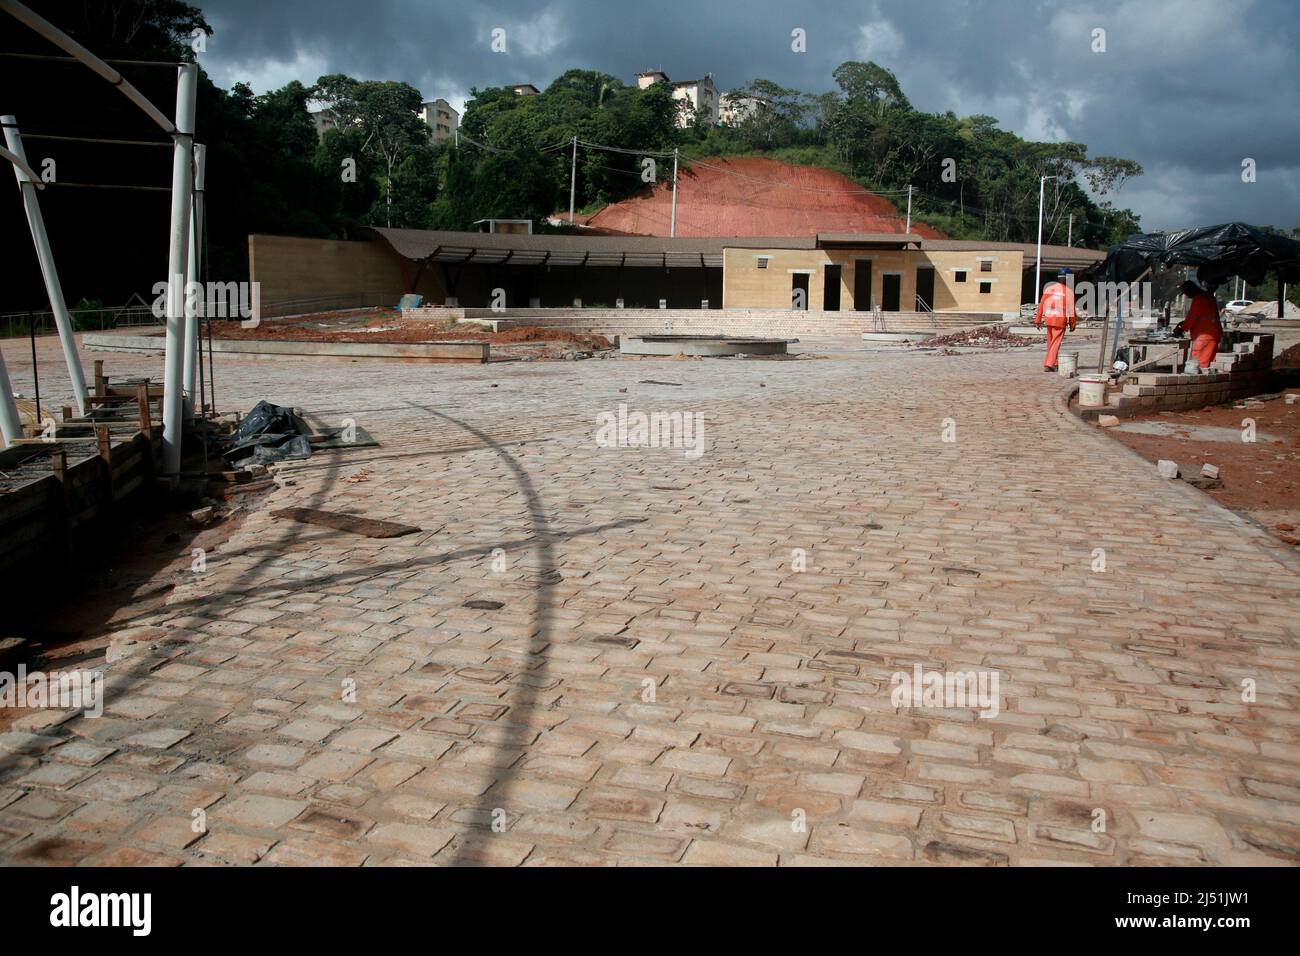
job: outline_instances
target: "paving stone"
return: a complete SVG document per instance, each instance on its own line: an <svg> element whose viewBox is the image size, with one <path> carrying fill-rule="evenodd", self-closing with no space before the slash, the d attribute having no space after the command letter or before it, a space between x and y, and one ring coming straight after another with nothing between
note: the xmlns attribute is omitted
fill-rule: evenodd
<svg viewBox="0 0 1300 956"><path fill-rule="evenodd" d="M254 829L278 829L296 817L308 805L305 801L288 799L258 794L243 794L221 803L211 815L217 821Z"/></svg>
<svg viewBox="0 0 1300 956"><path fill-rule="evenodd" d="M639 363L577 363L562 376L544 362L429 368L361 360L340 377L303 360L227 359L222 380L231 407L247 407L271 390L323 414L342 407L403 456L383 458L383 481L340 482L332 470L292 463L269 501L370 514L425 527L439 542L346 542L312 534L280 541L269 505L254 501L207 574L176 584L164 604L114 609L180 639L174 656L111 662L106 716L73 722L57 712L26 714L0 735L0 864L52 862L616 865L620 864L1243 865L1294 863L1300 818L1299 657L1293 652L1300 583L1275 538L1202 498L1185 497L1106 434L1061 416L1056 378L1032 374L1038 356L1015 351L970 356L860 350L808 339L798 347L836 358L768 366L760 395L747 363L718 363L673 389L674 398L718 423L699 459L593 454L591 410L647 374ZM890 678L917 663L936 673L983 666L1000 673L1003 708L995 719L959 709L894 706ZM485 584L483 548L510 541L510 571ZM457 403L489 444L420 409ZM157 375L154 357L116 354L113 375ZM1098 514L1113 574L1090 571ZM207 806L209 833L186 845L188 813ZM1261 704L1235 700L1242 674L1260 679ZM959 442L943 443L933 422L957 417ZM508 812L508 835L482 828L497 806ZM529 475L535 500L520 491L504 454ZM12 362L15 389L30 389L30 362ZM787 571L794 546L808 548L808 571ZM808 832L785 836L793 810L805 812ZM57 341L38 340L39 353L58 369ZM1112 832L1092 832L1092 811L1101 807ZM474 598L504 602L492 612L460 606ZM535 620L536 595L550 607L549 624Z"/></svg>

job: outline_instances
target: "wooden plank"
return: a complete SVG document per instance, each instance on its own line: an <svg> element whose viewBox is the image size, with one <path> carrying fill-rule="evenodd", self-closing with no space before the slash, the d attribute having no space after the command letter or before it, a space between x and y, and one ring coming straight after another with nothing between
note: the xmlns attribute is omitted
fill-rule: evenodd
<svg viewBox="0 0 1300 956"><path fill-rule="evenodd" d="M151 434L152 423L147 382L142 384L137 387L137 396L138 418L141 424L141 430L147 435Z"/></svg>
<svg viewBox="0 0 1300 956"><path fill-rule="evenodd" d="M273 517L289 519L322 526L345 532L359 534L373 538L392 538L408 535L420 531L419 527L375 519L364 518L352 515L305 508L287 508L272 512Z"/></svg>

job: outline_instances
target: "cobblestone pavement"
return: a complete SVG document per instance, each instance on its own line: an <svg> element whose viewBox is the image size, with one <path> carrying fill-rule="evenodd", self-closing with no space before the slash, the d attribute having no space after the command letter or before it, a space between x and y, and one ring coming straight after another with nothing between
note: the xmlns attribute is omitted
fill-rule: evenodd
<svg viewBox="0 0 1300 956"><path fill-rule="evenodd" d="M595 361L474 367L222 359L217 372L222 404L247 408L260 397L305 407L320 424L355 418L383 447L319 454L290 475L199 572L180 581L164 609L121 623L138 652L110 665L104 717L36 711L0 737L0 859L9 864L755 864L1279 864L1300 860L1300 573L1284 545L1067 416L1037 353L946 356L857 350L818 361ZM596 416L623 403L632 411L702 413L707 451L596 447ZM996 674L997 715L891 699L895 673ZM379 541L269 517L283 506L322 507L419 525L419 535ZM99 353L113 374L159 374L160 359ZM31 384L20 346L5 348L17 389ZM44 393L59 390L53 362L42 362Z"/></svg>

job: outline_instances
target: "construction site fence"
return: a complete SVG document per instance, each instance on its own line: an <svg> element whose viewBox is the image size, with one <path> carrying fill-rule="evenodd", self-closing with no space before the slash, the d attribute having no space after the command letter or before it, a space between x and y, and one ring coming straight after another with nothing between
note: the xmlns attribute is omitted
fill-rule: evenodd
<svg viewBox="0 0 1300 956"><path fill-rule="evenodd" d="M260 318L271 318L354 309L394 307L400 297L390 292L365 292L294 299L260 304ZM75 308L71 313L76 331L104 331L112 329L165 325L165 320L154 315L150 306L125 306L97 308ZM26 337L32 334L42 336L58 334L53 312L47 310L0 313L0 338ZM241 315L226 314L225 318L249 318ZM222 315L218 309L212 309L214 317Z"/></svg>

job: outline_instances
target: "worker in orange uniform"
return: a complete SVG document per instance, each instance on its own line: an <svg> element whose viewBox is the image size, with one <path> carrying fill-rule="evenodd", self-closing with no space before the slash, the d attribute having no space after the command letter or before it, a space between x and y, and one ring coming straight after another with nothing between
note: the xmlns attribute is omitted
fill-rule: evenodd
<svg viewBox="0 0 1300 956"><path fill-rule="evenodd" d="M1044 372L1057 372L1058 354L1067 324L1072 333L1076 327L1075 297L1072 288L1066 283L1071 270L1063 268L1058 275L1058 280L1050 283L1043 289L1036 315L1035 327L1046 325L1048 338L1047 352L1044 361Z"/></svg>
<svg viewBox="0 0 1300 956"><path fill-rule="evenodd" d="M1200 368L1205 369L1212 365L1223 335L1217 303L1214 296L1207 290L1194 281L1188 280L1180 287L1180 291L1191 299L1185 318L1175 330L1183 329L1191 339L1191 354L1197 361Z"/></svg>

